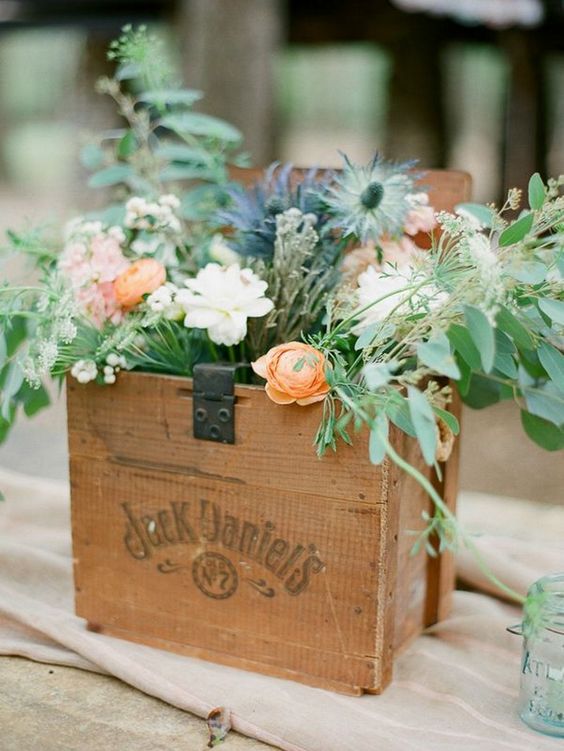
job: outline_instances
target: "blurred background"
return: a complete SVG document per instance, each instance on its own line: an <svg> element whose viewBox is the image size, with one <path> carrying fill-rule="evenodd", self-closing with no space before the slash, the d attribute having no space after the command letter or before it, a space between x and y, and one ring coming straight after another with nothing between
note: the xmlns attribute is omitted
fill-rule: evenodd
<svg viewBox="0 0 564 751"><path fill-rule="evenodd" d="M61 221L92 202L77 156L89 133L117 123L111 104L93 91L95 79L109 70L105 49L125 23L146 23L164 37L188 84L207 92L201 107L240 126L255 165L264 165L275 159L302 166L339 164L338 148L360 161L369 158L376 149L395 159L419 158L421 166L465 169L473 175L476 201L497 201L509 186L525 187L530 173L558 174L564 167L564 2L555 0L0 0L0 230L25 223ZM563 503L564 469L561 454L546 455L522 434L517 412L510 403L465 415L461 482L464 488ZM54 477L66 475L64 404L59 405L30 422L21 422L6 445L0 447L0 465ZM0 266L0 280L10 272Z"/></svg>

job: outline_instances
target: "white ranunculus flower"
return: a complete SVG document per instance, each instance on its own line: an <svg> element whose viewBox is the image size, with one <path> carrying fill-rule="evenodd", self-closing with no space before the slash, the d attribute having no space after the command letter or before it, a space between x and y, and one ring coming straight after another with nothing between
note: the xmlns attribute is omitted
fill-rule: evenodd
<svg viewBox="0 0 564 751"><path fill-rule="evenodd" d="M353 328L353 333L358 334L369 325L384 320L409 292L400 293L409 284L408 280L391 266L385 265L385 274L370 265L358 278L357 300L359 313L359 323ZM387 295L386 299L378 300ZM368 305L372 306L363 311Z"/></svg>
<svg viewBox="0 0 564 751"><path fill-rule="evenodd" d="M176 296L176 302L180 304L186 313L184 324L188 328L197 328L206 329L212 342L220 345L231 346L243 340L247 332L247 318L252 317L262 317L271 311L275 304L265 296L267 283L263 281L249 268L241 269L237 263L224 268L217 263L208 263L193 279L185 280L186 290L179 290Z"/></svg>
<svg viewBox="0 0 564 751"><path fill-rule="evenodd" d="M361 311L358 316L359 322L351 331L358 336L368 325L380 322L387 318L393 311L395 315L405 315L416 312L429 312L442 306L448 299L448 294L438 288L431 282L422 287L414 294L412 289L405 289L419 280L411 274L407 266L402 270L387 264L384 267L385 273L371 266L358 277L357 299L358 301L357 310Z"/></svg>

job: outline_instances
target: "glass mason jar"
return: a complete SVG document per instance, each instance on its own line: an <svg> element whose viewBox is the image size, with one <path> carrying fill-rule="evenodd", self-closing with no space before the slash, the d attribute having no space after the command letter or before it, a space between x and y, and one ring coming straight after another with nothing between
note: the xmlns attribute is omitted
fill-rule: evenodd
<svg viewBox="0 0 564 751"><path fill-rule="evenodd" d="M524 609L524 618L521 626L510 629L513 633L522 634L524 639L521 669L519 705L519 715L524 722L537 731L554 736L564 737L564 573L545 576L531 586Z"/></svg>

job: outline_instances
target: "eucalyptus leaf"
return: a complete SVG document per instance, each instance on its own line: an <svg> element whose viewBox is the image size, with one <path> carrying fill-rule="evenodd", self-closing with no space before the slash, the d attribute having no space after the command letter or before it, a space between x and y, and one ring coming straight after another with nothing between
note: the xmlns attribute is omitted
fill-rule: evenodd
<svg viewBox="0 0 564 751"><path fill-rule="evenodd" d="M391 422L397 427L409 436L416 437L416 433L410 416L408 400L397 391L391 389L390 398L386 403L386 413Z"/></svg>
<svg viewBox="0 0 564 751"><path fill-rule="evenodd" d="M460 371L452 354L449 340L443 332L439 332L430 341L418 343L416 347L417 356L422 363L437 373L455 379L460 378Z"/></svg>
<svg viewBox="0 0 564 751"><path fill-rule="evenodd" d="M541 364L552 381L560 391L564 392L564 354L548 343L543 341L540 345L538 351L538 356Z"/></svg>
<svg viewBox="0 0 564 751"><path fill-rule="evenodd" d="M161 119L160 124L164 127L180 135L184 134L197 135L209 138L212 138L229 143L238 144L242 139L242 135L239 130L230 124L218 118L194 112L188 112L180 114L171 114L166 116Z"/></svg>
<svg viewBox="0 0 564 751"><path fill-rule="evenodd" d="M564 426L564 394L555 387L554 383L548 382L541 386L525 386L522 390L527 406L529 412L550 422L560 427Z"/></svg>
<svg viewBox="0 0 564 751"><path fill-rule="evenodd" d="M18 361L12 361L8 367L7 374L3 384L2 393L2 406L1 415L6 421L10 420L11 410L12 405L11 401L16 395L22 385L24 378L23 371Z"/></svg>
<svg viewBox="0 0 564 751"><path fill-rule="evenodd" d="M370 345L376 334L381 327L381 322L376 322L365 327L360 334L354 346L356 351L361 350Z"/></svg>
<svg viewBox="0 0 564 751"><path fill-rule="evenodd" d="M171 161L175 161L191 163L195 163L207 166L213 162L212 156L205 149L186 145L179 143L161 143L155 150L155 155L160 158L166 159Z"/></svg>
<svg viewBox="0 0 564 751"><path fill-rule="evenodd" d="M204 97L203 92L198 90L190 89L161 89L143 92L138 95L139 100L150 104L163 105L181 105L190 106Z"/></svg>
<svg viewBox="0 0 564 751"><path fill-rule="evenodd" d="M368 363L363 369L363 375L368 389L374 391L388 384L393 378L399 364L393 360L388 362L374 363Z"/></svg>
<svg viewBox="0 0 564 751"><path fill-rule="evenodd" d="M137 63L132 62L119 65L116 72L115 77L119 80L129 80L141 77L142 73L142 67Z"/></svg>
<svg viewBox="0 0 564 751"><path fill-rule="evenodd" d="M491 228L493 221L493 211L489 207L479 204L467 202L459 204L455 207L455 211L463 210L463 212L467 212L479 222L484 228Z"/></svg>
<svg viewBox="0 0 564 751"><path fill-rule="evenodd" d="M546 194L544 184L538 172L532 175L528 184L528 197L529 205L532 210L538 210L543 206Z"/></svg>
<svg viewBox="0 0 564 751"><path fill-rule="evenodd" d="M23 404L24 412L29 418L50 404L50 400L48 392L42 385L38 388L33 388L24 382L18 394L18 401Z"/></svg>
<svg viewBox="0 0 564 751"><path fill-rule="evenodd" d="M369 442L369 457L372 464L378 465L383 461L386 455L386 450L385 439L387 439L389 430L389 423L384 413L379 413L374 421L374 425L370 431Z"/></svg>
<svg viewBox="0 0 564 751"><path fill-rule="evenodd" d="M448 411L437 407L433 407L434 412L450 429L455 436L459 435L460 431L460 426L458 420L455 415Z"/></svg>
<svg viewBox="0 0 564 751"><path fill-rule="evenodd" d="M467 394L470 387L472 376L472 370L470 367L457 351L455 354L455 359L459 368L461 375L456 384L458 390L461 395Z"/></svg>
<svg viewBox="0 0 564 751"><path fill-rule="evenodd" d="M496 319L496 323L499 328L512 338L517 347L522 350L533 350L535 346L534 341L527 327L511 312L506 307L500 306Z"/></svg>
<svg viewBox="0 0 564 751"><path fill-rule="evenodd" d="M133 175L133 169L130 165L122 164L116 164L93 174L88 181L88 185L93 188L112 186L123 182Z"/></svg>
<svg viewBox="0 0 564 751"><path fill-rule="evenodd" d="M8 354L8 350L6 338L5 334L0 330L0 371L3 369L6 363Z"/></svg>
<svg viewBox="0 0 564 751"><path fill-rule="evenodd" d="M116 204L111 204L101 210L93 212L88 212L87 217L92 220L98 220L110 226L115 225L120 225L124 222L126 213L125 205L122 203L114 203Z"/></svg>
<svg viewBox="0 0 564 751"><path fill-rule="evenodd" d="M205 166L193 164L170 164L162 170L159 176L161 181L165 182L179 180L215 180L217 176L215 173Z"/></svg>
<svg viewBox="0 0 564 751"><path fill-rule="evenodd" d="M453 347L453 348L472 370L478 370L481 366L481 362L480 353L473 341L468 330L463 326L456 324L452 324L447 332L447 336Z"/></svg>
<svg viewBox="0 0 564 751"><path fill-rule="evenodd" d="M545 279L548 273L548 269L546 265L538 261L528 261L517 263L509 264L507 268L507 273L513 278L522 283L536 285L541 284Z"/></svg>
<svg viewBox="0 0 564 751"><path fill-rule="evenodd" d="M549 451L555 451L564 449L564 430L544 419L521 409L521 423L527 435L538 445L542 448Z"/></svg>
<svg viewBox="0 0 564 751"><path fill-rule="evenodd" d="M80 156L80 163L86 168L90 170L98 169L103 164L104 158L104 152L97 144L87 144L81 149Z"/></svg>
<svg viewBox="0 0 564 751"><path fill-rule="evenodd" d="M478 374L473 374L469 382L467 391L461 395L465 404L475 409L481 409L493 405L501 400L500 385L485 376Z"/></svg>
<svg viewBox="0 0 564 751"><path fill-rule="evenodd" d="M527 212L501 232L499 239L499 245L505 247L519 242L525 237L532 227L534 218L533 213Z"/></svg>
<svg viewBox="0 0 564 751"><path fill-rule="evenodd" d="M128 130L118 142L116 149L117 156L121 159L126 159L130 156L137 150L138 146L134 131Z"/></svg>
<svg viewBox="0 0 564 751"><path fill-rule="evenodd" d="M435 416L432 408L424 394L417 388L412 386L408 386L408 398L410 415L421 449L425 462L430 466L435 463L436 450L438 433Z"/></svg>
<svg viewBox="0 0 564 751"><path fill-rule="evenodd" d="M500 329L495 329L496 349L494 361L494 369L513 380L517 378L518 372L514 357L516 353L516 348L512 340Z"/></svg>
<svg viewBox="0 0 564 751"><path fill-rule="evenodd" d="M480 309L473 306L467 305L464 309L465 318L471 338L479 352L482 365L485 372L489 373L493 366L495 355L495 330L490 323L487 317Z"/></svg>
<svg viewBox="0 0 564 751"><path fill-rule="evenodd" d="M554 322L564 325L564 301L545 298L541 298L538 303L540 309L544 313Z"/></svg>

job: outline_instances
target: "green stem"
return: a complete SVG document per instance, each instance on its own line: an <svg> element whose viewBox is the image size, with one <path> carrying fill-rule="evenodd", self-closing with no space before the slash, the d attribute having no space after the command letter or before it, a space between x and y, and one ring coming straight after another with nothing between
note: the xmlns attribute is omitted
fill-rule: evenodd
<svg viewBox="0 0 564 751"><path fill-rule="evenodd" d="M369 310L375 305L388 298L402 293L411 290L411 294L406 298L402 300L400 304L404 303L413 296L416 291L429 283L428 279L425 280L417 284L408 285L401 289L392 291L374 300L367 305L355 311L349 316L341 320L329 335L327 336L332 337L342 329L346 325L357 319L359 315Z"/></svg>
<svg viewBox="0 0 564 751"><path fill-rule="evenodd" d="M420 472L396 452L386 436L381 436L386 448L386 452L392 461L419 483L431 498L437 509L453 524L464 544L473 554L482 573L509 598L523 604L526 598L502 582L491 570L486 563L473 542L461 529L455 516L436 491L431 482Z"/></svg>
<svg viewBox="0 0 564 751"><path fill-rule="evenodd" d="M220 361L221 358L220 358L218 350L215 344L214 344L208 336L208 345L213 358L216 362Z"/></svg>

